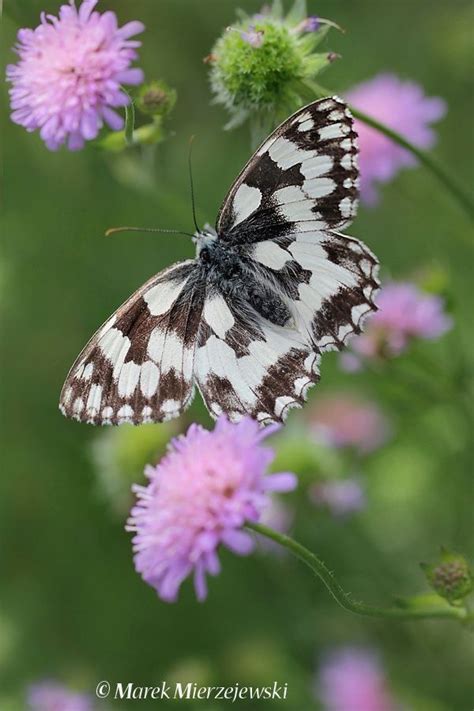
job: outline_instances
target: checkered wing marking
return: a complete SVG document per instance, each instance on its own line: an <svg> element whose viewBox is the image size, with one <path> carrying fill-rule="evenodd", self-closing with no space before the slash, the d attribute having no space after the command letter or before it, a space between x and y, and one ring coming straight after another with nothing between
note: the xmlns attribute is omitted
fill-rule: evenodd
<svg viewBox="0 0 474 711"><path fill-rule="evenodd" d="M195 358L195 374L197 383L207 407L215 418L224 412L232 421L237 421L248 414L263 424L284 420L290 408L301 406L306 399L309 388L319 380L318 363L319 357L307 344L296 330L277 326L264 319L252 309L250 305L236 298L231 300L216 292L206 299Z"/></svg>
<svg viewBox="0 0 474 711"><path fill-rule="evenodd" d="M94 424L111 424L157 422L166 420L179 415L192 399L194 354L203 303L204 290L200 281L200 274L193 259L173 266L153 277L125 302L92 338L73 365L61 392L60 409L67 416Z"/></svg>
<svg viewBox="0 0 474 711"><path fill-rule="evenodd" d="M321 232L308 229L296 231L293 235L242 247L241 251L246 252L249 260L261 280L272 284L286 302L295 322L295 327L317 351L342 349L352 335L360 333L365 317L376 309L374 301L379 285L377 278L378 270L378 260L362 242L334 231Z"/></svg>
<svg viewBox="0 0 474 711"><path fill-rule="evenodd" d="M352 117L345 103L336 96L314 102L287 119L257 150L235 181L225 199L217 220L217 232L220 238L233 245L272 239L290 234L298 227L304 228L310 222L313 230L341 229L351 222L356 213L358 188L357 147Z"/></svg>
<svg viewBox="0 0 474 711"><path fill-rule="evenodd" d="M334 97L315 102L302 109L287 120L264 142L239 175L225 200L218 219L217 229L219 236L247 259L257 278L270 284L285 300L293 316L296 329L317 352L343 347L352 334L360 333L365 316L375 310L374 297L378 287L377 276L378 264L376 258L363 243L341 234L338 230L348 225L356 214L358 189L357 144L351 114L342 100Z"/></svg>

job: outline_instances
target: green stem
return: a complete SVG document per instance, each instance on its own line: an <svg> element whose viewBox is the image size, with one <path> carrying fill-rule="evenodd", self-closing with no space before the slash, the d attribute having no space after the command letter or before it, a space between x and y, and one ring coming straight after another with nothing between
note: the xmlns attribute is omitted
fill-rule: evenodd
<svg viewBox="0 0 474 711"><path fill-rule="evenodd" d="M419 619L442 618L448 618L466 621L472 618L465 608L452 606L442 603L437 606L415 607L377 607L352 600L323 561L310 551L293 539L262 524L248 523L246 527L283 546L306 564L322 581L335 600L343 609L356 614L375 617L406 619L415 618Z"/></svg>
<svg viewBox="0 0 474 711"><path fill-rule="evenodd" d="M402 135L368 115L351 106L349 106L353 116L363 122L382 133L396 143L416 156L421 163L436 176L467 213L470 219L474 220L474 202L471 196L434 156L427 152L417 147L402 136ZM311 81L311 87L316 94L321 97L332 96L333 92Z"/></svg>

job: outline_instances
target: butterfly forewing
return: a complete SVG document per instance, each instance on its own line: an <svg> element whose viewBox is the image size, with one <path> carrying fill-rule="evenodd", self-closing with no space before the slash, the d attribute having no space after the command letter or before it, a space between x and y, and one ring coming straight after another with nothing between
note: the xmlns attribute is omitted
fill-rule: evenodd
<svg viewBox="0 0 474 711"><path fill-rule="evenodd" d="M287 119L260 147L241 172L225 199L217 220L217 232L221 238L233 244L239 244L276 238L293 232L296 225L312 221L315 229L342 228L351 222L356 212L358 188L357 145L352 116L343 101L335 97L314 102Z"/></svg>

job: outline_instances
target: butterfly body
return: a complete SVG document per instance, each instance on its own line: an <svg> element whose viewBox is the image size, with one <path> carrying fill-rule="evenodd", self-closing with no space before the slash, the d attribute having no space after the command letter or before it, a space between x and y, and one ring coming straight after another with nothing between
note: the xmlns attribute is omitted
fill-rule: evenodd
<svg viewBox="0 0 474 711"><path fill-rule="evenodd" d="M322 351L343 347L350 335L360 332L364 317L376 308L373 299L377 289L377 260L364 244L339 232L355 215L358 182L356 138L350 114L341 99L333 98L315 102L286 120L255 153L231 187L218 217L215 231L211 227L195 234L196 258L169 267L142 286L91 339L71 369L61 395L60 409L68 416L95 424L118 424L162 421L179 415L191 402L196 384L212 416L224 413L234 421L248 414L263 423L284 420L290 408L304 403L309 388L319 380L318 365Z"/></svg>

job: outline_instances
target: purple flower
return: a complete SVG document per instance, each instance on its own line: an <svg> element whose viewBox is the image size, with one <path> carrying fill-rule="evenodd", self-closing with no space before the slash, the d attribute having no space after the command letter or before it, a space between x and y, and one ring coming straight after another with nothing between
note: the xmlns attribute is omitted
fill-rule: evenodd
<svg viewBox="0 0 474 711"><path fill-rule="evenodd" d="M298 26L298 31L303 32L316 32L320 28L321 24L319 18L316 16L309 16L302 21Z"/></svg>
<svg viewBox="0 0 474 711"><path fill-rule="evenodd" d="M325 711L395 711L400 708L395 702L387 688L385 675L378 657L369 650L346 647L335 652L326 659L320 670L315 688L315 694L322 704Z"/></svg>
<svg viewBox="0 0 474 711"><path fill-rule="evenodd" d="M357 479L352 478L338 481L331 481L314 484L310 489L309 494L311 500L318 506L327 506L331 513L337 517L341 517L358 512L364 509L366 505L366 500L365 493L360 483Z"/></svg>
<svg viewBox="0 0 474 711"><path fill-rule="evenodd" d="M346 95L347 101L356 108L383 123L403 136L416 146L425 149L431 148L436 143L436 134L429 125L441 119L446 114L446 104L441 98L425 96L422 87L412 81L402 81L396 75L382 73L370 80L355 86ZM381 183L390 182L401 168L415 166L416 162L412 154L379 132L357 119L355 123L359 137L361 185L360 190L362 201L369 205L375 205L378 201L377 182Z"/></svg>
<svg viewBox="0 0 474 711"><path fill-rule="evenodd" d="M258 48L262 46L264 39L264 32L261 30L256 30L254 26L250 26L248 31L242 31L240 34L242 39L254 48Z"/></svg>
<svg viewBox="0 0 474 711"><path fill-rule="evenodd" d="M362 360L396 356L406 350L412 339L419 338L431 340L438 338L452 327L452 319L444 312L444 303L441 297L423 292L413 283L405 282L392 282L384 286L378 294L377 303L379 310L371 316L365 327L364 333L352 339L350 345L352 352L341 356L341 362L345 370L353 371L361 368Z"/></svg>
<svg viewBox="0 0 474 711"><path fill-rule="evenodd" d="M137 57L136 49L141 43L128 38L144 30L144 25L136 20L118 28L116 13L109 11L102 14L93 10L98 0L84 0L78 10L71 0L70 4L61 6L58 17L41 14L41 24L35 29L19 29L16 51L20 58L18 63L7 67L7 80L13 85L10 89L12 120L29 131L40 130L40 135L50 150L56 150L67 140L69 150L81 150L85 141L95 139L104 121L114 130L123 128L123 118L113 109L126 106L130 99L121 88L122 84L140 84L143 80L143 70L129 67Z"/></svg>
<svg viewBox="0 0 474 711"><path fill-rule="evenodd" d="M44 680L46 681L36 683L30 686L28 692L28 707L33 711L92 711L92 702L89 696L72 691L60 684L52 680Z"/></svg>
<svg viewBox="0 0 474 711"><path fill-rule="evenodd" d="M155 468L150 466L144 471L150 482L147 487L134 486L139 499L131 512L127 530L134 531L135 568L164 601L176 601L181 582L194 571L195 588L198 599L203 600L207 596L206 574L216 575L220 569L217 553L218 546L222 544L239 555L249 554L255 545L252 536L241 529L246 522L258 522L268 501L268 493L274 491L289 491L296 486L295 474L282 473L265 476L265 470L274 457L273 450L262 447L261 441L279 426L269 426L262 431L254 420L247 418L234 425L221 416L212 432L193 423L186 434L173 440L168 453Z"/></svg>
<svg viewBox="0 0 474 711"><path fill-rule="evenodd" d="M316 401L310 412L310 428L315 437L326 444L337 448L346 447L351 447L363 454L373 451L385 441L389 433L389 428L385 418L375 403L360 399L350 394L341 393L323 398Z"/></svg>

